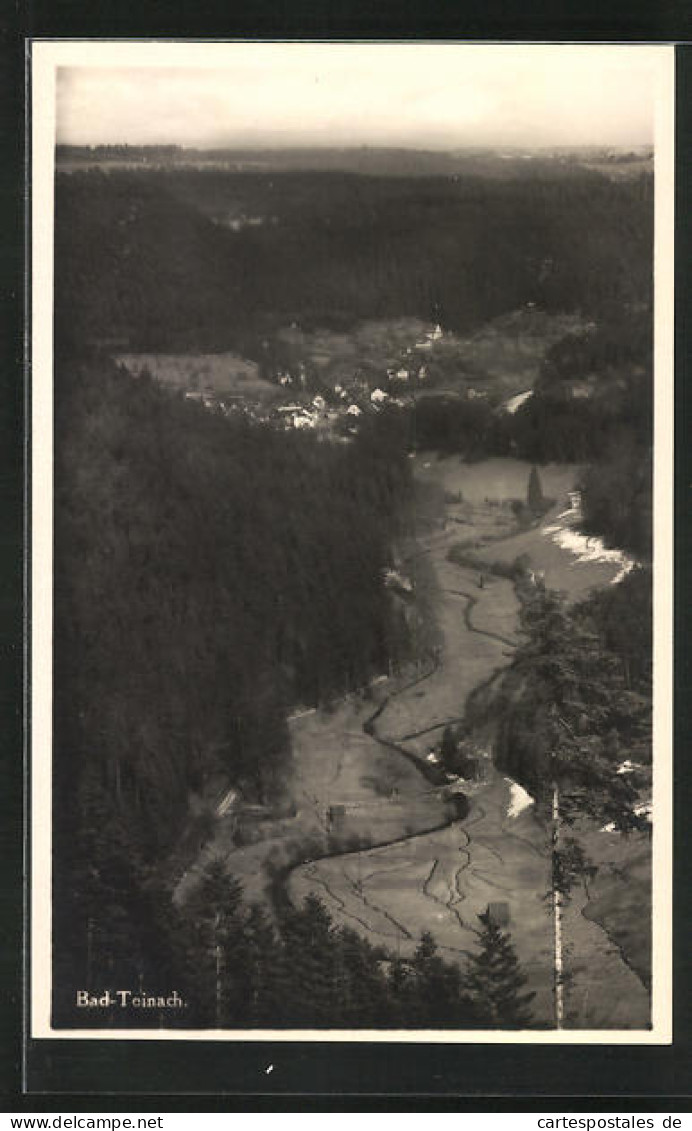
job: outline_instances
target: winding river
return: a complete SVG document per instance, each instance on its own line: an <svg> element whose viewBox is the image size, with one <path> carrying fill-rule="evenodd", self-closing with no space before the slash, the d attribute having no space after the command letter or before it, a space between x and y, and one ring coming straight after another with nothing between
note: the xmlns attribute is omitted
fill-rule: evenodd
<svg viewBox="0 0 692 1131"><path fill-rule="evenodd" d="M377 680L371 698L349 697L330 712L300 711L291 721L293 764L290 785L292 809L284 818L259 825L254 843L230 847L222 827L207 853L222 852L250 898L266 898L267 870L281 878L282 897L298 903L311 892L320 897L335 921L400 955L413 954L423 930L431 931L444 958L461 960L477 947L478 917L492 903L505 904L513 944L535 996L532 1007L537 1024L553 1025L553 950L548 829L536 816L531 797L493 765L492 729L474 736L480 769L474 781L456 783L466 802L444 784L432 750L447 723L460 720L469 692L496 677L510 663L520 638L519 605L511 581L455 565L446 555L459 536L460 507L449 503L445 520L420 538L418 554L407 564L415 587L432 585L440 640L407 678ZM578 888L565 911L566 1026L583 1029L646 1028L649 1016L648 992L603 929L585 916L590 893ZM547 567L562 570L572 592L612 581L619 568L617 562L586 563L553 537L562 506L556 503L539 529L494 540L488 557L507 561L528 550L544 552ZM477 498L473 521L493 521L497 501ZM459 474L459 463L427 466L439 479ZM179 884L177 899L194 880L195 868Z"/></svg>
<svg viewBox="0 0 692 1131"><path fill-rule="evenodd" d="M517 784L497 770L492 760L492 732L475 736L482 764L477 781L460 784L470 803L467 814L438 827L360 851L327 856L294 867L287 881L288 896L296 902L312 891L324 901L336 921L347 924L398 954L412 954L424 928L433 932L441 953L449 958L466 955L477 946L478 915L493 901L506 904L512 940L535 996L533 1010L537 1023L552 1025L554 1013L553 988L554 955L550 899L550 862L547 827L537 819L531 799ZM439 739L445 723L459 719L469 692L494 677L510 662L519 639L519 606L512 584L502 578L483 576L450 562L446 554L459 533L449 524L429 535L421 547L437 581L437 618L444 638L434 664L409 685L384 694L376 710L361 723L364 735L416 762L423 776L432 743ZM646 1027L649 1014L648 993L602 928L584 917L589 892L577 888L564 913L567 1025L579 1028ZM554 563L560 554L572 588L611 581L621 567L616 560L601 560L592 576L577 572L585 561L567 544L556 543L554 536L561 504L552 509L533 538L547 544L547 561ZM526 547L526 533L502 539L488 548L489 558L510 559Z"/></svg>

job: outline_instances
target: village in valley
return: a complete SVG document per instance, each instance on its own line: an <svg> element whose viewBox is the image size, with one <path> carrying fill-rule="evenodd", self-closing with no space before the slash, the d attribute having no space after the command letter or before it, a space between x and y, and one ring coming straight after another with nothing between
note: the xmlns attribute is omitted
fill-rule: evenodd
<svg viewBox="0 0 692 1131"><path fill-rule="evenodd" d="M312 430L318 438L346 442L357 432L359 420L387 408L412 409L420 399L437 397L486 401L490 406L513 413L529 398L547 347L566 334L596 327L574 315L548 315L529 302L524 308L501 317L469 336L443 329L441 323L409 318L363 323L349 333L324 329L304 330L295 322L261 341L256 352L260 360L251 360L231 352L200 355L117 352L115 358L134 378L145 374L208 410L283 429ZM588 385L575 381L571 396L580 398L591 395Z"/></svg>
<svg viewBox="0 0 692 1131"><path fill-rule="evenodd" d="M187 399L228 416L241 414L257 422L285 429L313 429L320 438L347 438L356 431L358 418L387 406L404 407L412 403L415 395L429 386L429 367L424 360L445 337L439 324L423 329L414 346L400 346L397 357L396 338L408 340L412 328L406 322L389 333L391 351L380 370L367 355L361 366L356 355L357 340L325 332L306 335L295 325L277 333L272 352L284 358L283 363L253 362L232 353L195 358L123 353L117 360L135 377L147 371L160 383L177 387ZM270 342L263 341L264 352L269 352ZM481 395L470 389L467 396Z"/></svg>
<svg viewBox="0 0 692 1131"><path fill-rule="evenodd" d="M655 190L646 114L631 133L601 138L598 107L575 133L594 64L569 81L569 59L556 47L554 80L570 113L551 138L541 132L552 111L541 84L531 136L510 138L491 112L485 136L469 137L458 126L477 86L492 107L531 79L523 58L504 48L486 85L465 61L473 46L415 46L436 78L435 113L451 124L447 141L423 120L404 138L394 87L415 118L421 70L401 68L386 45L338 49L338 67L319 70L335 44L281 51L285 88L247 44L223 44L227 69L133 68L115 85L110 71L67 65L61 77L53 220L54 430L51 926L53 1026L70 1031L111 1023L79 1004L110 978L163 1002L175 990L189 1007L176 1013L122 1011L121 1026L231 1033L461 1034L566 1031L563 1036L648 1032L657 1019L653 919L654 741L653 247ZM367 70L394 120L372 146L353 112ZM124 88L141 107L145 82L171 135L144 139L126 106L111 114ZM267 134L211 137L207 126L234 103L244 130L247 105L265 107ZM388 84L361 63L371 49L393 64ZM281 115L298 91L307 99L290 124ZM345 109L343 139L331 138L332 115ZM602 78L625 90L620 59ZM86 137L81 126L88 105L101 107ZM632 66L632 106L644 88Z"/></svg>

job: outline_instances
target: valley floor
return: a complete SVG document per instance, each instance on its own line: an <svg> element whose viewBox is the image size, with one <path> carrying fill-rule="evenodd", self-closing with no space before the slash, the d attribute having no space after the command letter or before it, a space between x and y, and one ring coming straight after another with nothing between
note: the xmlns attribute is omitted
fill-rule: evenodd
<svg viewBox="0 0 692 1131"><path fill-rule="evenodd" d="M250 899L267 899L267 875L280 875L283 889L295 903L312 893L322 899L334 920L401 955L413 954L422 930L431 930L445 959L466 955L477 946L478 916L492 901L507 903L512 941L535 998L532 1006L536 1025L553 1025L553 943L551 914L549 833L528 796L492 764L492 734L475 735L482 759L477 781L456 783L471 803L467 816L456 820L449 787L430 782L430 753L447 722L461 719L468 694L506 667L520 638L519 605L511 581L489 575L454 564L446 555L459 536L456 524L444 520L418 544L427 565L420 581L432 587L441 644L409 677L378 681L371 700L351 696L330 712L303 712L290 723L293 747L292 815L258 825L256 843L232 846L230 817L221 822L205 856L223 854L231 872L241 880ZM632 928L647 900L649 848L644 838L624 838L585 827L580 832L601 870L592 890L576 888L564 912L566 1027L642 1029L649 1025L649 994L642 978L646 931ZM553 540L551 531L572 480L563 468L545 490L559 500L538 528L504 538L498 516L499 539L482 548L490 560L511 559L524 552L573 598L614 579L619 563L580 558ZM490 467L483 487L475 490L479 538L487 537L490 497L521 472L514 494L523 494L528 468ZM452 480L471 498L475 497L461 464L452 460L431 463L422 474L437 476L448 490ZM180 883L176 898L183 900L198 871L196 867ZM405 564L415 584L417 572L415 556ZM474 466L470 480L480 482L481 465Z"/></svg>

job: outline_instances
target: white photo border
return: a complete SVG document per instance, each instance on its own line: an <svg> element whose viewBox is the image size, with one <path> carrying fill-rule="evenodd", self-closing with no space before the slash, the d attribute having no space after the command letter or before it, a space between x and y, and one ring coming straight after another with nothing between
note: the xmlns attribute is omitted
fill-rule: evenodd
<svg viewBox="0 0 692 1131"><path fill-rule="evenodd" d="M30 413L30 638L28 642L31 675L29 772L31 787L29 806L30 828L29 1034L33 1039L223 1041L375 1042L564 1045L664 1045L672 1043L672 928L673 872L672 830L673 574L674 295L675 47L671 44L549 44L482 42L482 46L531 50L567 46L586 51L617 45L622 51L649 52L656 71L655 144L655 241L654 264L655 305L654 516L654 709L652 1026L645 1030L426 1031L54 1029L51 1025L51 885L53 527L53 235L56 75L58 67L97 66L220 66L229 50L260 41L270 48L288 50L291 45L277 41L35 40L28 42L28 76L31 98L30 145L31 246ZM442 50L455 43L446 41L436 44ZM356 41L338 41L358 48ZM317 40L317 49L329 44Z"/></svg>

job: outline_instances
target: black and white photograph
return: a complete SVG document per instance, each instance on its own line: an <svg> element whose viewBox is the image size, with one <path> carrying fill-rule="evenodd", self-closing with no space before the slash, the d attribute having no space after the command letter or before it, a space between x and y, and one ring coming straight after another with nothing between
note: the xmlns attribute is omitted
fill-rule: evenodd
<svg viewBox="0 0 692 1131"><path fill-rule="evenodd" d="M32 1036L184 1038L667 1044L671 1038L671 666L673 50L672 46L423 42L61 42L32 45Z"/></svg>

